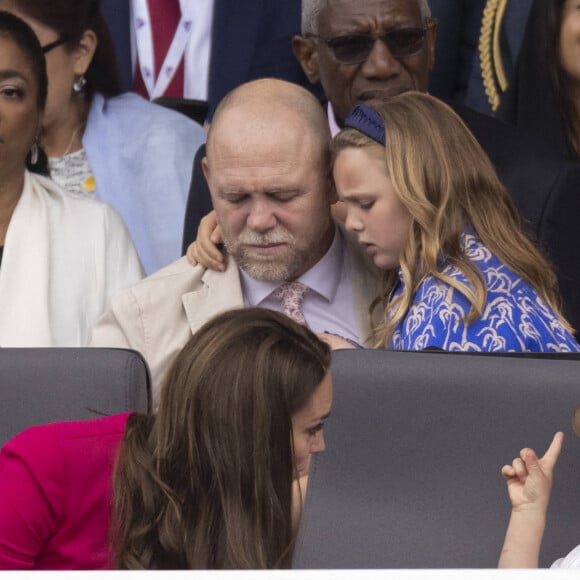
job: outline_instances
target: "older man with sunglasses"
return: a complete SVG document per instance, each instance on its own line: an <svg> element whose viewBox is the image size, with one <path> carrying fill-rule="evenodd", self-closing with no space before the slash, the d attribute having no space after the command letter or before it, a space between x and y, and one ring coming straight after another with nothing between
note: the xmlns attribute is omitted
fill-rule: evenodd
<svg viewBox="0 0 580 580"><path fill-rule="evenodd" d="M328 100L329 120L335 131L339 128L355 103L373 98L385 98L410 90L428 91L429 72L434 64L437 23L432 17L428 0L302 0L302 35L293 38L294 52L311 83L320 82ZM566 161L544 143L535 141L513 128L458 104L452 105L470 128L494 164L502 181L510 192L531 234L537 239L556 267L566 315L576 329L580 329L580 259L576 250L578 242L576 228L580 220L580 166Z"/></svg>
<svg viewBox="0 0 580 580"><path fill-rule="evenodd" d="M429 72L433 66L437 23L431 16L431 12L425 0L364 0L354 3L349 0L302 0L302 36L295 36L293 40L294 52L307 76L321 83L329 103L329 118L340 126L356 102L377 98L385 98L410 90L427 91Z"/></svg>

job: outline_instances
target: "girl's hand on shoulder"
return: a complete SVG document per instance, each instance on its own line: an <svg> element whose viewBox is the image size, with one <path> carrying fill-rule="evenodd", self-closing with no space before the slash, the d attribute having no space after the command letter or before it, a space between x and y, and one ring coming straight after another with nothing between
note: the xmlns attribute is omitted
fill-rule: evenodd
<svg viewBox="0 0 580 580"><path fill-rule="evenodd" d="M217 271L225 271L225 258L220 249L220 247L223 242L220 229L216 218L215 211L212 211L201 219L197 234L197 239L188 247L186 255L188 260L192 266L200 265L209 269Z"/></svg>

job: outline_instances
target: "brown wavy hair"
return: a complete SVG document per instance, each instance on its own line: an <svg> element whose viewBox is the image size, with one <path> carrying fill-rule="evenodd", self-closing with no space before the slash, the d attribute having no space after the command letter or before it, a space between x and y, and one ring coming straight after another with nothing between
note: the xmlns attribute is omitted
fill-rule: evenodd
<svg viewBox="0 0 580 580"><path fill-rule="evenodd" d="M397 324L404 318L413 302L413 297L424 279L430 274L462 293L472 304L465 323L471 324L480 317L486 302L487 291L481 270L465 255L460 239L467 228L472 228L481 241L514 273L526 281L553 310L567 328L571 330L561 313L556 277L549 263L522 230L519 216L507 191L500 181L491 162L473 135L453 110L442 102L424 93L408 92L384 101L368 102L381 115L386 129L386 145L384 151L388 173L401 201L411 214L413 221L412 230L401 256L399 265L405 287L402 294L389 303L388 298L399 277L398 269L385 271L384 293L372 304L371 311L378 307L389 310L389 318L376 329L378 346L387 346ZM378 143L355 129L346 128L336 136L332 144L333 160L342 149L354 147L380 149ZM442 260L455 266L466 276L469 286L442 273L440 266Z"/></svg>
<svg viewBox="0 0 580 580"><path fill-rule="evenodd" d="M296 475L292 447L292 416L304 406L327 372L330 364L330 349L308 329L297 324L280 313L258 308L247 308L222 314L204 325L190 340L176 359L162 392L157 415L133 415L129 418L120 452L114 483L115 510L113 542L117 567L123 569L258 569L290 566L294 539L291 524L291 484Z"/></svg>
<svg viewBox="0 0 580 580"><path fill-rule="evenodd" d="M537 40L545 51L548 68L547 72L551 88L559 106L563 129L572 157L576 159L580 159L580 121L578 117L578 108L572 96L573 86L573 80L567 75L562 66L560 52L560 40L563 12L565 0L545 0L540 8L543 12L541 20L543 24L542 29L544 36Z"/></svg>

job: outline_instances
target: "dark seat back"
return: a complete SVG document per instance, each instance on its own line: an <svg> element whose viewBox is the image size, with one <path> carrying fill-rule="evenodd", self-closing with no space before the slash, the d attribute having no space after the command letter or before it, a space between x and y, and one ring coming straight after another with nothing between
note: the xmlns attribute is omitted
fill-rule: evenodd
<svg viewBox="0 0 580 580"><path fill-rule="evenodd" d="M188 117L202 126L203 126L207 116L208 110L208 103L204 101L192 99L165 97L161 97L152 101L155 103L178 112Z"/></svg>
<svg viewBox="0 0 580 580"><path fill-rule="evenodd" d="M100 348L0 348L0 446L13 436L30 426L60 421L91 419L99 416L134 411L148 412L150 401L150 379L147 364L140 354L132 350Z"/></svg>
<svg viewBox="0 0 580 580"><path fill-rule="evenodd" d="M213 209L209 188L203 172L201 161L206 153L206 145L202 144L196 153L194 159L191 183L186 206L182 244L182 254L185 254L189 245L196 240L198 227L201 219Z"/></svg>
<svg viewBox="0 0 580 580"><path fill-rule="evenodd" d="M363 350L335 352L332 369L334 385L334 406L325 429L327 451L313 458L305 507L294 562L297 568L488 568L496 567L511 509L501 472L501 466L511 461L525 445L543 454L556 430L564 430L566 438L556 473L540 565L547 566L577 545L580 537L580 441L570 429L575 408L580 401L580 355L541 356L520 355L508 356L459 353L372 351Z"/></svg>

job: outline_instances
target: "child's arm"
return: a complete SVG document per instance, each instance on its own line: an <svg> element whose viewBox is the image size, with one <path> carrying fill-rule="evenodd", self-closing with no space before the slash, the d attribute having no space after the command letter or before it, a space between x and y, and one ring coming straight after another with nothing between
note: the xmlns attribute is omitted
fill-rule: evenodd
<svg viewBox="0 0 580 580"><path fill-rule="evenodd" d="M512 505L512 511L498 566L500 568L538 568L539 553L545 525L546 516L551 490L553 471L561 449L563 440L563 432L556 433L550 446L542 458L538 459L534 451L528 448L522 449L519 458L514 459L512 465L505 465L501 471L506 481L509 495Z"/></svg>
<svg viewBox="0 0 580 580"><path fill-rule="evenodd" d="M199 264L207 268L218 271L225 271L225 259L220 249L222 241L221 231L217 222L215 210L213 210L202 218L197 233L197 239L189 245L186 254L189 262L194 266Z"/></svg>

